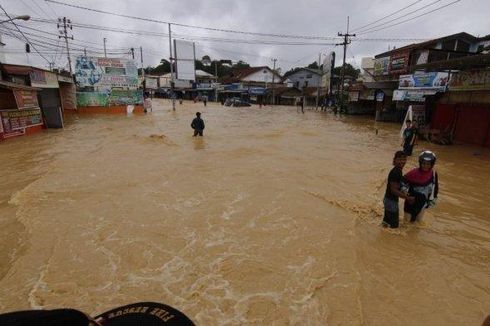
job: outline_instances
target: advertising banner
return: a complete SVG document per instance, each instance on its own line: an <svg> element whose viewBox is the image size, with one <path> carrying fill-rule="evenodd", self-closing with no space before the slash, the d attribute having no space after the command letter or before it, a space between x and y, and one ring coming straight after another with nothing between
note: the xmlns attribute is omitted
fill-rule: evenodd
<svg viewBox="0 0 490 326"><path fill-rule="evenodd" d="M475 70L461 71L452 75L449 85L449 89L452 91L469 90L490 90L490 69L482 69L480 70Z"/></svg>
<svg viewBox="0 0 490 326"><path fill-rule="evenodd" d="M38 69L33 69L29 74L31 82L31 86L33 87L46 88L57 88L59 87L57 75L54 73Z"/></svg>
<svg viewBox="0 0 490 326"><path fill-rule="evenodd" d="M20 109L36 107L39 107L37 96L37 91L30 90L26 90L17 89L13 90L14 96L16 100L17 106Z"/></svg>
<svg viewBox="0 0 490 326"><path fill-rule="evenodd" d="M0 111L3 126L5 134L18 130L22 130L27 127L31 126L40 125L42 124L41 110L38 108L32 108L30 109L16 110Z"/></svg>
<svg viewBox="0 0 490 326"><path fill-rule="evenodd" d="M388 57L384 57L375 59L374 66L374 73L376 76L383 75L388 75L389 73L390 59L389 55Z"/></svg>
<svg viewBox="0 0 490 326"><path fill-rule="evenodd" d="M330 85L332 77L332 73L335 63L335 52L331 51L325 58L323 62L323 73L321 81L321 87L328 88L326 89L330 90Z"/></svg>
<svg viewBox="0 0 490 326"><path fill-rule="evenodd" d="M143 94L142 90L124 90L114 89L111 91L89 92L77 92L77 106L98 106L121 105L143 105Z"/></svg>
<svg viewBox="0 0 490 326"><path fill-rule="evenodd" d="M421 73L409 75L401 75L399 78L399 89L421 89L419 88L428 89L436 89L440 91L445 91L448 81L449 76L448 73L440 72L430 72L426 73Z"/></svg>
<svg viewBox="0 0 490 326"><path fill-rule="evenodd" d="M132 89L138 89L138 79L137 68L133 60L117 58L105 58L80 56L76 58L75 71L75 75L77 88L81 91L82 89L85 91L94 91L109 90L113 88Z"/></svg>
<svg viewBox="0 0 490 326"><path fill-rule="evenodd" d="M409 56L410 52L406 51L405 52L401 52L393 55L391 58L390 74L391 73L395 73L393 74L400 73L406 73L408 68Z"/></svg>
<svg viewBox="0 0 490 326"><path fill-rule="evenodd" d="M145 88L148 89L154 89L154 90L158 89L158 78L146 77L145 78Z"/></svg>

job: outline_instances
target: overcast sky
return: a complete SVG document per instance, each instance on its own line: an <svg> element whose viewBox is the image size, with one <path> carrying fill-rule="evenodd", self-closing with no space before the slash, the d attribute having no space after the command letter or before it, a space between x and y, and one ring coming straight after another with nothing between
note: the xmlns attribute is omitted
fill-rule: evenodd
<svg viewBox="0 0 490 326"><path fill-rule="evenodd" d="M213 28L262 33L316 36L337 36L337 32L345 32L347 16L350 16L350 26L352 31L375 21L413 3L415 5L366 28L371 28L388 21L394 21L376 29L399 22L450 3L456 0L336 0L171 0L58 0L62 2L117 13L165 21ZM347 61L360 67L361 58L378 54L394 46L399 47L415 42L410 40L398 41L367 41L359 38L408 39L430 39L464 31L477 36L490 35L490 0L461 0L452 5L419 18L382 30L364 34L354 38L347 54ZM277 65L284 72L295 66L303 66L317 60L319 53L337 52L336 66L341 63L342 47L327 45L287 45L245 44L197 39L203 36L236 40L268 40L276 42L309 42L336 43L340 41L297 39L289 39L229 33L173 26L172 31L178 37L195 38L197 59L207 54L213 59L243 60L252 65L272 65L271 58L277 58ZM46 2L42 0L0 0L1 4L9 14L28 14L35 18L54 19L65 16L74 22L122 29L168 33L168 25L142 21L102 14ZM143 48L144 66L155 65L163 58L168 58L169 50L168 37L134 35L74 27L72 33L75 39L72 46L80 51L84 43L90 50L99 52L100 57L103 52L103 38L107 38L107 50L111 56L128 57L129 48L134 47L139 62L139 46ZM54 61L56 66L66 66L66 52L55 51L56 43L60 46L65 43L56 41L56 36L39 32L58 33L56 24L18 21L22 25L37 29L24 31L47 37L43 39L33 35L27 37L54 44L45 48L37 47L49 61ZM47 61L34 52L28 56L21 52L24 47L23 43L3 34L7 62L48 67ZM11 23L2 23L2 27L15 28ZM425 6L429 6L410 15L409 13Z"/></svg>

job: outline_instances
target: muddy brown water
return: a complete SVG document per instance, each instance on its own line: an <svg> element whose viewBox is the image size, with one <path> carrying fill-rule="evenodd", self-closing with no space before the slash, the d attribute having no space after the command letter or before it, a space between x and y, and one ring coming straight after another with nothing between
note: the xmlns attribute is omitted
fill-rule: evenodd
<svg viewBox="0 0 490 326"><path fill-rule="evenodd" d="M374 123L371 118L341 117L309 110L299 115L294 107L227 108L211 103L185 103L172 112L167 101L159 100L152 114L123 116L69 116L65 129L0 142L0 312L32 308L74 307L95 314L123 304L139 301L156 301L172 305L192 318L199 325L479 325L490 310L490 150L460 145L446 147L420 142L415 152L428 148L437 152L441 187L438 207L427 213L425 225L404 225L397 231L381 229L382 199L393 152L399 147L398 125ZM205 138L191 138L190 122L198 109L206 122ZM417 163L412 156L405 170Z"/></svg>

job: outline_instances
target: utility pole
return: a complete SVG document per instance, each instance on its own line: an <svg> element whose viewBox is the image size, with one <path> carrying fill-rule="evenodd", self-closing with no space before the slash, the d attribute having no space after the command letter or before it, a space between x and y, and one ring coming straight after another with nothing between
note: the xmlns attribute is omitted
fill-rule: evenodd
<svg viewBox="0 0 490 326"><path fill-rule="evenodd" d="M275 79L275 71L276 63L277 59L275 58L271 59L273 62L273 67L272 84L272 105L276 104L275 103L274 85Z"/></svg>
<svg viewBox="0 0 490 326"><path fill-rule="evenodd" d="M171 29L171 25L169 22L168 26L169 34L169 50L170 54L169 58L170 62L171 78L171 89L172 105L173 111L175 111L175 107L174 88L174 76L172 59L172 48Z"/></svg>
<svg viewBox="0 0 490 326"><path fill-rule="evenodd" d="M146 84L145 79L145 74L143 62L143 53L141 45L140 48L140 57L142 73L143 87L143 93L145 93L145 88Z"/></svg>
<svg viewBox="0 0 490 326"><path fill-rule="evenodd" d="M106 40L107 40L104 36L103 40L104 52L104 57L107 57L106 46Z"/></svg>
<svg viewBox="0 0 490 326"><path fill-rule="evenodd" d="M143 51L141 45L140 48L140 59L141 63L142 73L143 79L145 74L144 68L143 59Z"/></svg>
<svg viewBox="0 0 490 326"><path fill-rule="evenodd" d="M57 26L61 35L59 35L59 38L64 38L65 40L67 52L67 56L68 60L70 74L72 74L72 70L71 59L69 50L69 46L68 39L74 39L73 36L68 36L68 29L72 30L72 28L71 21L65 17L62 18L58 18L58 22Z"/></svg>
<svg viewBox="0 0 490 326"><path fill-rule="evenodd" d="M131 48L130 49L132 56L133 61L135 59L134 52L134 48L133 47Z"/></svg>
<svg viewBox="0 0 490 326"><path fill-rule="evenodd" d="M322 79L321 78L317 85L317 89L316 104L316 110L318 110L319 100L320 84ZM318 62L318 69L320 69L321 63L321 53L319 53Z"/></svg>
<svg viewBox="0 0 490 326"><path fill-rule="evenodd" d="M343 63L341 73L341 82L340 86L341 90L340 99L340 111L343 111L344 105L344 85L346 57L347 45L351 43L351 41L348 37L354 37L357 35L355 34L349 34L349 15L347 18L347 31L345 34L339 33L338 32L338 36L340 36L344 37L344 42L336 45L343 45Z"/></svg>
<svg viewBox="0 0 490 326"><path fill-rule="evenodd" d="M218 80L217 65L218 61L216 59L215 61L215 78L216 76L215 85L215 101L218 102Z"/></svg>

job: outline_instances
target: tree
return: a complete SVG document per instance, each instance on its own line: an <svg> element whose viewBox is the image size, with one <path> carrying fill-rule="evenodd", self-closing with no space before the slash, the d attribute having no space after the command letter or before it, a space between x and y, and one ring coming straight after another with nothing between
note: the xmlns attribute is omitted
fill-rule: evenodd
<svg viewBox="0 0 490 326"><path fill-rule="evenodd" d="M358 69L354 68L351 64L347 63L346 62L345 69L345 75L354 77L356 79L359 77L360 73L360 69ZM340 67L335 67L333 70L333 74L339 76L341 76L342 68L342 66L338 66Z"/></svg>
<svg viewBox="0 0 490 326"><path fill-rule="evenodd" d="M165 74L170 72L170 63L169 61L165 59L161 59L160 63L158 66L154 67L149 67L145 68L145 73L150 74L160 75Z"/></svg>
<svg viewBox="0 0 490 326"><path fill-rule="evenodd" d="M312 63L307 66L307 68L314 69L319 69L318 63L316 61Z"/></svg>

